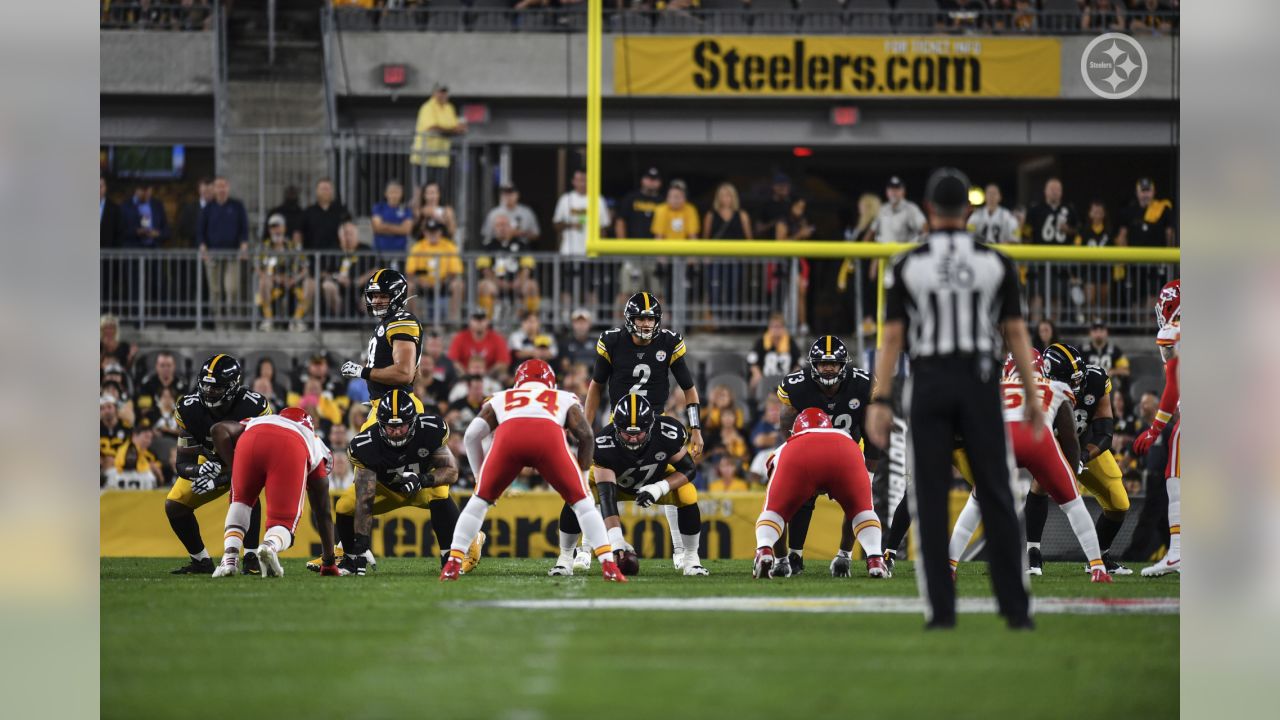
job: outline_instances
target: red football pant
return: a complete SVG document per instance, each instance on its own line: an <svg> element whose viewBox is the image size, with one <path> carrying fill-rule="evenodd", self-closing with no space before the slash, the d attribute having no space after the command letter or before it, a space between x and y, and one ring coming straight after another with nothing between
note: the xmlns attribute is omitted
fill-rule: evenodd
<svg viewBox="0 0 1280 720"><path fill-rule="evenodd" d="M286 428L270 425L257 425L244 433L237 442L232 471L231 501L253 506L265 490L267 509L264 527L282 526L294 533L303 512L305 485L309 455L305 442L297 433Z"/></svg>
<svg viewBox="0 0 1280 720"><path fill-rule="evenodd" d="M513 418L501 424L495 432L491 447L480 469L474 495L492 504L503 494L524 467L531 467L571 505L586 497L588 493L581 471L568 446L563 429L550 420L538 418Z"/></svg>
<svg viewBox="0 0 1280 720"><path fill-rule="evenodd" d="M1048 428L1041 428L1038 440L1032 437L1032 433L1022 421L1005 423L1017 465L1029 471L1035 480L1058 505L1063 505L1080 496L1076 487L1074 469L1070 467L1052 431Z"/></svg>
<svg viewBox="0 0 1280 720"><path fill-rule="evenodd" d="M841 506L847 520L851 520L859 513L872 510L871 484L862 452L854 442L832 442L836 437L820 433L797 436L789 440L778 453L774 474L766 490L765 510L775 512L788 522L801 505L819 493L826 493Z"/></svg>

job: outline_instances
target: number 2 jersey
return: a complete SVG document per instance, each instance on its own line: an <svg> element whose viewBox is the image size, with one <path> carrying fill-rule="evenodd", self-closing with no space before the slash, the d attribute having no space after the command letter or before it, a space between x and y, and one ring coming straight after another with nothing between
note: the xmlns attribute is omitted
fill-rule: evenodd
<svg viewBox="0 0 1280 720"><path fill-rule="evenodd" d="M804 370L787 375L777 388L777 395L783 404L794 408L798 413L809 408L819 408L830 416L834 427L847 433L856 441L861 441L865 409L870 400L871 384L869 375L859 368L849 367L846 377L837 387L835 393L829 396L825 394L814 379Z"/></svg>
<svg viewBox="0 0 1280 720"><path fill-rule="evenodd" d="M366 366L372 369L385 368L394 365L393 344L397 341L412 341L415 349L414 367L417 367L421 354L421 328L415 316L408 312L402 310L395 313L390 313L380 321L368 344ZM380 399L385 393L397 388L368 379L367 381L370 399ZM400 386L400 389L411 392L412 386Z"/></svg>
<svg viewBox="0 0 1280 720"><path fill-rule="evenodd" d="M650 343L642 346L635 343L632 335L620 327L603 332L596 344L596 360L592 378L598 384L607 385L609 409L627 394L636 394L646 398L654 409L660 413L665 406L671 391L668 369L682 389L693 387L693 378L685 360L686 348L683 338L673 330L661 329Z"/></svg>
<svg viewBox="0 0 1280 720"><path fill-rule="evenodd" d="M348 456L354 468L369 470L376 474L378 482L384 484L397 479L400 472L425 473L430 466L430 456L438 449L445 445L449 437L448 425L439 416L422 414L417 417L417 425L411 438L402 447L395 447L386 442L376 424L353 437L348 446Z"/></svg>
<svg viewBox="0 0 1280 720"><path fill-rule="evenodd" d="M593 465L613 471L620 489L633 493L641 486L661 480L666 477L671 459L683 450L688 440L686 431L682 424L670 417L657 415L649 442L638 452L633 452L617 442L614 425L610 423L596 436Z"/></svg>
<svg viewBox="0 0 1280 720"><path fill-rule="evenodd" d="M185 396L179 403L175 411L175 421L180 429L179 448L197 448L201 454L207 457L216 457L211 431L215 424L225 421L241 421L251 418L269 415L273 412L269 402L261 395L241 386L235 391L236 397L229 403L225 413L219 414L207 407L195 393Z"/></svg>

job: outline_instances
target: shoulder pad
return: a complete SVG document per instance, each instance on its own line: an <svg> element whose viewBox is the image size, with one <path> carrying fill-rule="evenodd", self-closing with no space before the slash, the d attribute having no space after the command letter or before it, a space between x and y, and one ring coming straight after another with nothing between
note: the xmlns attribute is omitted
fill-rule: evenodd
<svg viewBox="0 0 1280 720"><path fill-rule="evenodd" d="M782 385L795 385L800 384L807 379L807 374L805 371L801 370L786 375L783 381Z"/></svg>
<svg viewBox="0 0 1280 720"><path fill-rule="evenodd" d="M661 328L659 332L666 335L670 336L678 342L681 338L679 333L673 330L665 328Z"/></svg>
<svg viewBox="0 0 1280 720"><path fill-rule="evenodd" d="M417 318L412 313L404 309L402 309L384 318L384 322L388 323L401 320L411 320L416 322Z"/></svg>
<svg viewBox="0 0 1280 720"><path fill-rule="evenodd" d="M868 372L858 367L849 367L849 377L851 378L869 381L870 377Z"/></svg>

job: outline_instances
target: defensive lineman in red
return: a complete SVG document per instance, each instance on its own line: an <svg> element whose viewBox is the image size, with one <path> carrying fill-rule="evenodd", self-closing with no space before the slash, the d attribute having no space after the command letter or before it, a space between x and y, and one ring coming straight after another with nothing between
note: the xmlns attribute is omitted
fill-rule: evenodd
<svg viewBox="0 0 1280 720"><path fill-rule="evenodd" d="M604 579L608 581L627 582L615 563L601 514L592 502L586 478L581 468L590 467L594 450L594 435L575 394L555 389L555 374L543 360L533 359L520 364L515 375L515 388L497 393L488 400L466 431L464 441L471 466L478 469L475 491L457 522L449 558L440 575L442 581L457 580L468 548L481 527L488 508L501 496L524 467L533 467L564 499L576 515L588 542L601 562ZM565 433L566 427L577 442L577 460L570 452ZM493 433L493 442L486 457L483 448L483 440Z"/></svg>
<svg viewBox="0 0 1280 720"><path fill-rule="evenodd" d="M290 406L277 415L260 416L239 423L223 422L213 428L213 439L219 453L232 467L232 490L225 525L223 560L213 573L213 578L237 574L236 560L240 553L252 508L265 492L267 505L265 534L258 552L264 577L284 575L278 555L290 547L304 507L304 486L321 527L322 561L321 576L339 576L334 557L332 515L330 511L327 479L332 463L331 453L315 434L309 414L300 408Z"/></svg>
<svg viewBox="0 0 1280 720"><path fill-rule="evenodd" d="M889 577L881 551L881 526L872 506L871 483L860 448L846 432L834 429L830 417L819 408L808 408L800 412L793 424L792 434L770 459L768 465L771 476L767 489L765 506L756 523L757 552L753 568L754 578L769 578L774 562L773 547L784 527L800 506L818 494L825 493L839 504L858 541L865 551L868 576L875 578Z"/></svg>
<svg viewBox="0 0 1280 720"><path fill-rule="evenodd" d="M1031 472L1034 482L1058 504L1066 516L1089 562L1092 582L1109 583L1113 581L1106 570L1093 522L1077 489L1075 477L1079 462L1079 447L1075 429L1072 398L1066 390L1052 388L1042 372L1042 361L1038 352L1031 349L1035 388L1049 428L1028 427L1025 421L1027 399L1012 356L1006 361L1001 389L1004 407L1004 418L1014 462ZM961 555L969 543L980 520L980 508L972 492L953 529L949 549L953 578ZM1017 474L1010 467L1010 478ZM1058 440L1054 438L1053 429L1058 432Z"/></svg>
<svg viewBox="0 0 1280 720"><path fill-rule="evenodd" d="M1180 279L1167 283L1162 289L1155 308L1158 327L1157 344L1165 364L1165 384L1155 421L1134 443L1134 452L1144 456L1160 436L1168 422L1177 415L1169 441L1170 445L1166 471L1166 483L1170 539L1166 555L1153 565L1143 569L1141 573L1143 577L1153 577L1175 572L1181 573L1180 554L1180 399L1179 376L1180 324Z"/></svg>

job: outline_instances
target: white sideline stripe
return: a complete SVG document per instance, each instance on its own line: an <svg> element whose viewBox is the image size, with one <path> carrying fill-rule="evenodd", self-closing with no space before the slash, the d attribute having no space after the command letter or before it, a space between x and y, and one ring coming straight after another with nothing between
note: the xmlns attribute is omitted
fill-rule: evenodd
<svg viewBox="0 0 1280 720"><path fill-rule="evenodd" d="M845 598L771 598L749 597L594 599L503 600L464 602L464 606L534 610L588 610L717 611L874 614L921 614L924 610L923 600L912 597L873 596ZM1179 614L1180 603L1178 598L1082 598L1034 597L1032 610L1038 614L1093 615L1138 614ZM993 598L960 598L957 602L957 612L968 614L994 613L997 607Z"/></svg>

